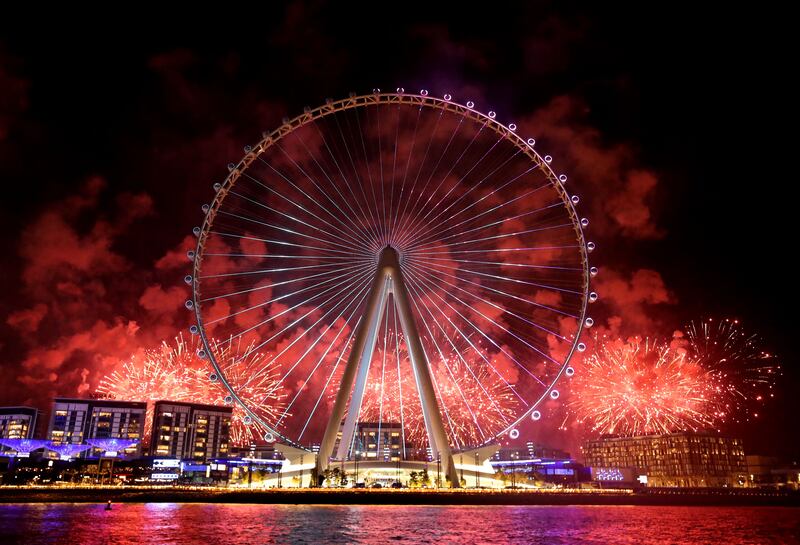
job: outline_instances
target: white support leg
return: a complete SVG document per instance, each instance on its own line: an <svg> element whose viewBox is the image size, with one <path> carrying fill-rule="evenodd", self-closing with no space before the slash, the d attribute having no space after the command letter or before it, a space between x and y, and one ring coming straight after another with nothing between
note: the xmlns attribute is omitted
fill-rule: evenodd
<svg viewBox="0 0 800 545"><path fill-rule="evenodd" d="M360 409L369 369L374 350L381 317L385 309L389 293L393 293L420 398L426 430L434 459L441 457L447 477L453 487L459 487L460 483L437 401L428 362L422 347L400 266L399 257L395 249L388 246L382 251L368 298L363 319L359 324L341 381L340 387L320 446L317 468L319 475L329 466L337 434L341 425L348 399L352 396L337 455L340 460L347 456Z"/></svg>

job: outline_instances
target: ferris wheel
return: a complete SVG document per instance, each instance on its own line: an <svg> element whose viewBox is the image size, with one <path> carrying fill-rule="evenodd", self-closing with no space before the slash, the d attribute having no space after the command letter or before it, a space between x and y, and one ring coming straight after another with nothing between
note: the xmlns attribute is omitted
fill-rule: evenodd
<svg viewBox="0 0 800 545"><path fill-rule="evenodd" d="M203 206L204 222L193 230L198 239L196 250L189 252L194 272L185 278L194 293L187 305L197 316L191 332L202 336L201 356L211 360L210 380L221 382L230 394L225 401L241 405L255 424L268 431L265 439L307 448L316 443L325 458L346 458L356 422L399 423L406 444L441 454L489 443L505 435L516 439L523 419L540 420L542 402L558 398L557 381L574 373L568 362L575 351L585 350L580 331L593 325L585 310L598 296L588 286L597 269L589 266L587 255L595 246L583 238L588 221L578 213L579 199L565 190L567 177L552 170L550 156L537 153L534 140L517 134L517 126L498 122L494 112L481 113L472 102L456 103L449 94L436 98L427 93L386 92L374 93L332 101L285 122L255 145L245 147L242 160L228 165L229 176L215 187L213 202ZM247 348L239 359L222 356L233 343Z"/></svg>

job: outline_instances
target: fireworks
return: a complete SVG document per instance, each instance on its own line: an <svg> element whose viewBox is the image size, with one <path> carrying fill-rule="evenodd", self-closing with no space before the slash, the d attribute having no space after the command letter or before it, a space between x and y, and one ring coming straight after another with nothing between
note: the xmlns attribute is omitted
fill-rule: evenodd
<svg viewBox="0 0 800 545"><path fill-rule="evenodd" d="M579 421L588 425L592 431L604 434L637 435L658 434L680 431L693 431L712 427L727 416L720 409L717 383L698 358L690 355L685 350L662 343L634 338L627 342L597 339L594 352L585 360L580 372L576 373L572 385L572 400L567 405Z"/></svg>
<svg viewBox="0 0 800 545"><path fill-rule="evenodd" d="M474 348L469 348L462 351L463 360L452 351L431 360L431 367L436 385L437 401L442 412L445 428L453 444L459 446L480 444L507 426L512 421L519 402L507 384L486 364L478 363L491 356L487 354L473 356ZM402 424L405 441L419 449L428 443L424 419L411 364L407 357L404 344L401 339L398 352L387 351L385 358L382 350L377 350L371 366L360 414L360 421L398 422ZM400 358L400 366L397 365L396 353Z"/></svg>
<svg viewBox="0 0 800 545"><path fill-rule="evenodd" d="M588 252L595 247L581 235L588 220L577 215L574 206L579 200L561 187L567 177L549 169L551 157L538 155L509 128L452 101L378 92L312 110L246 151L248 155L216 190L198 237L197 254L190 252L194 272L184 278L194 288L190 305L200 318L194 326L210 337L240 340L272 355L281 367L280 387L287 395L287 418L271 420L281 441L309 447L322 442L325 431L339 425L341 406L334 403L359 327L369 339L370 374L359 420L399 421L407 430L406 438L425 444L416 382L407 356L384 357L397 351L396 296L403 292L430 370L442 415L429 413L457 448L485 444L520 419L559 381L583 319L587 295ZM382 258L399 260L379 298L386 314L367 324L368 297ZM228 382L229 369L220 363L220 378Z"/></svg>
<svg viewBox="0 0 800 545"><path fill-rule="evenodd" d="M736 420L743 416L748 420L755 402L760 402L773 395L773 389L776 377L781 374L776 355L763 349L763 340L757 335L746 331L738 319L716 319L710 318L689 323L686 329L691 352L709 372L715 384L717 397L722 410L728 413Z"/></svg>
<svg viewBox="0 0 800 545"><path fill-rule="evenodd" d="M746 331L737 319L706 319L688 324L686 341L677 336L671 345L635 338L628 341L596 339L594 352L587 358L572 380L572 399L568 404L569 413L595 433L633 435L656 434L716 428L729 421L738 422L758 415L752 411L753 405L773 396L774 382L780 371L776 356L764 349L760 337Z"/></svg>
<svg viewBox="0 0 800 545"><path fill-rule="evenodd" d="M103 398L148 401L148 408L145 423L145 442L150 439L154 402L160 400L178 401L216 405L231 405L225 399L228 393L224 386L210 379L210 366L196 355L200 344L196 337L188 342L178 335L173 346L165 342L157 349L147 351L142 359L133 358L117 370L102 378L95 392ZM241 360L239 354L249 352L249 348L233 343L218 343L214 341L215 354L225 362L230 373L227 378L246 400L251 411L273 422L281 414L285 396L274 388L277 377L276 367L261 365L265 354L254 352ZM237 403L233 408L230 436L232 445L245 445L263 437L265 430L254 420L248 423L247 412ZM246 374L251 367L259 372L254 376Z"/></svg>

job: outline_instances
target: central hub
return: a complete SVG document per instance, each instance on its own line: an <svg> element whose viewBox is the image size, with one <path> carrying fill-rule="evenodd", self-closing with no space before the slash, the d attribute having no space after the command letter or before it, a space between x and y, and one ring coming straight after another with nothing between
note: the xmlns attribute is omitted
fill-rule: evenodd
<svg viewBox="0 0 800 545"><path fill-rule="evenodd" d="M378 269L394 268L395 270L399 270L400 264L400 256L398 251L391 245L387 245L381 252L379 255L378 264Z"/></svg>

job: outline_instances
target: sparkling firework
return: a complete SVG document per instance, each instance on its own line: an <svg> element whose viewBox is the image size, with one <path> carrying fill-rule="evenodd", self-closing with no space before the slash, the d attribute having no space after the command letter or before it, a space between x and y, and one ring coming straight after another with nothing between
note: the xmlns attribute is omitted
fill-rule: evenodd
<svg viewBox="0 0 800 545"><path fill-rule="evenodd" d="M593 432L604 434L635 435L660 434L681 431L693 431L713 427L727 416L720 408L718 392L720 388L715 378L701 363L699 359L688 354L685 350L645 339L635 338L628 341L596 339L594 352L584 362L572 381L572 399L567 406L579 422L587 424Z"/></svg>
<svg viewBox="0 0 800 545"><path fill-rule="evenodd" d="M478 362L491 362L491 356L476 343L473 347L445 350L430 362L439 406L442 411L446 430L453 444L459 446L479 444L509 425L519 405L519 401L508 384L489 365ZM419 450L428 444L425 424L411 365L402 338L399 332L396 350L377 350L373 360L360 413L360 420L374 422L398 422L402 424L405 441ZM438 335L435 342L443 347L443 339ZM480 356L474 350L483 350ZM388 336L395 335L393 330Z"/></svg>
<svg viewBox="0 0 800 545"><path fill-rule="evenodd" d="M446 430L454 445L478 445L483 437L497 432L511 423L518 402L505 384L484 367L478 368L475 372L476 379L464 369L462 363L449 361L450 372L444 362L438 361L433 366L436 379L437 400L443 413ZM406 442L417 448L428 445L423 414L409 361L401 361L400 382L396 369L386 373L382 382L380 376L371 376L368 382L360 414L360 420L374 422L401 422ZM448 377L451 372L456 378L455 382Z"/></svg>
<svg viewBox="0 0 800 545"><path fill-rule="evenodd" d="M146 351L142 359L133 358L116 371L102 378L95 392L102 398L147 401L148 405L145 427L145 442L149 441L155 400L165 400L220 405L232 405L225 400L228 393L224 386L210 379L210 366L196 355L200 344L196 337L188 342L181 335L175 338L174 346L164 342L158 349ZM257 404L248 407L255 413L273 421L281 416L285 396L276 389L277 368L263 365L266 356L259 352L252 352L246 358L240 359L240 354L250 352L249 348L233 343L220 343L213 341L215 348L228 364L227 368L233 370L228 377L247 395L248 402ZM245 409L237 404L233 408L230 436L232 446L246 445L261 439L266 431L254 420L250 422ZM256 370L256 375L247 374L250 369Z"/></svg>
<svg viewBox="0 0 800 545"><path fill-rule="evenodd" d="M432 374L442 414L442 425L458 448L489 443L546 397L559 378L576 343L587 302L597 298L587 293L586 276L598 272L588 266L588 254L595 246L582 235L589 220L577 215L575 205L581 200L562 186L568 177L549 168L552 158L533 151L535 140L518 137L515 126L496 123L493 113L483 116L471 101L462 107L448 95L443 101L432 95L377 92L345 101L332 101L281 127L258 145L247 147L246 157L223 183L217 184L202 227L196 230L198 253L190 252L194 272L185 279L194 289L189 305L200 318L194 326L210 337L254 341L256 350L270 352L281 365L280 387L287 393L286 418L273 421L280 440L309 447L322 441L357 328L365 314L380 258L389 246L399 257L399 271L393 271L392 286L402 286ZM377 349L372 352L364 419L398 419L399 400L409 404L410 419L400 415L413 439L422 431L417 394L408 358L400 358L401 379L381 354L396 352L394 287L381 322L368 324ZM220 363L221 376L227 379L230 371Z"/></svg>
<svg viewBox="0 0 800 545"><path fill-rule="evenodd" d="M742 416L746 420L757 415L753 410L753 404L763 401L774 396L773 391L776 379L780 374L780 367L776 355L763 349L763 340L757 335L746 331L739 320L726 318L722 319L709 318L692 322L686 328L690 351L711 374L717 388L717 393L722 409L738 421Z"/></svg>

